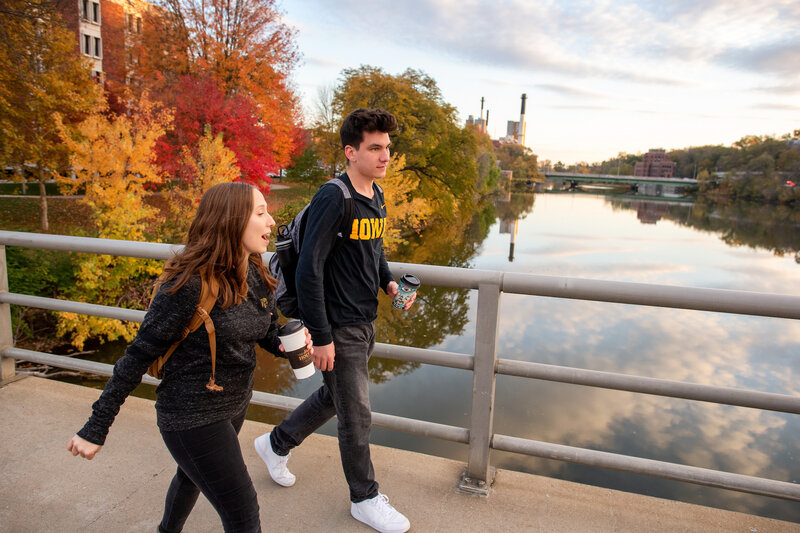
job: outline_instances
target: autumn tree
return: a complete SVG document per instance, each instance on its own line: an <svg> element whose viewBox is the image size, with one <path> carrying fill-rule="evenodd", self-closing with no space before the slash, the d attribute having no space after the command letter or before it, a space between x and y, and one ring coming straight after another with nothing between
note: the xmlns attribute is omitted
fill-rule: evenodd
<svg viewBox="0 0 800 533"><path fill-rule="evenodd" d="M91 65L76 51L75 34L67 29L58 11L58 3L54 0L6 0L0 14L0 165L18 168L15 179L27 180L29 175L38 183L41 201L40 224L43 232L49 229L45 183L53 174L65 171L69 151L62 141L52 116L59 112L64 125L72 124L97 107L102 100L102 88L91 79Z"/></svg>
<svg viewBox="0 0 800 533"><path fill-rule="evenodd" d="M511 170L513 180L522 182L541 179L538 168L537 156L527 147L523 145L510 143L503 143L496 148L495 153L503 170Z"/></svg>
<svg viewBox="0 0 800 533"><path fill-rule="evenodd" d="M322 87L318 92L312 125L313 148L315 153L327 171L328 176L335 177L344 171L346 159L341 144L339 132L340 125L343 118L336 110L334 106L335 87Z"/></svg>
<svg viewBox="0 0 800 533"><path fill-rule="evenodd" d="M60 116L56 116L55 126L69 152L72 177L60 177L60 183L71 192L81 189L86 192L82 201L90 207L97 228L96 237L131 240L159 240L146 229L159 223L158 210L144 201L148 193L147 185L162 181L161 171L155 161L154 146L171 122L171 115L154 105L146 96L129 116L95 112L73 129L68 128ZM148 297L143 288L161 269L161 262L127 257L91 254L78 256L73 299L107 305L142 308ZM98 317L86 317L64 312L59 318L58 335L70 335L72 344L81 347L87 338L97 336L112 340L119 338L132 340L138 326L132 323Z"/></svg>
<svg viewBox="0 0 800 533"><path fill-rule="evenodd" d="M213 186L220 183L232 182L238 179L240 173L237 163L236 154L225 146L222 133L213 135L210 126L206 126L204 134L194 146L183 146L181 153L181 166L186 177L185 183L171 188L169 196L169 214L162 229L164 238L170 242L184 242L189 226L204 193Z"/></svg>
<svg viewBox="0 0 800 533"><path fill-rule="evenodd" d="M282 13L277 9L275 0L160 0L146 15L138 75L145 85L150 84L167 100L186 76L214 80L225 96L246 95L253 100L258 121L269 134L270 160L279 168L284 168L299 151L296 131L300 122L299 104L290 84L289 77L298 60L294 30L282 22Z"/></svg>
<svg viewBox="0 0 800 533"><path fill-rule="evenodd" d="M208 77L198 78L186 76L181 79L174 96L165 102L174 109L174 123L167 133L157 144L159 162L170 177L185 183L193 178L192 171L184 165L183 149L187 146L194 150L208 127L212 136L222 135L225 146L235 154L242 180L264 189L270 181L270 175L280 168L273 149L275 138L272 130L260 121L256 102L244 93L227 95L213 78Z"/></svg>
<svg viewBox="0 0 800 533"><path fill-rule="evenodd" d="M405 236L413 232L420 233L424 227L426 221L432 214L431 204L424 199L413 194L419 188L420 178L415 173L407 170L402 170L405 166L404 156L393 155L385 176L380 182L386 202L387 214L386 232L384 236L384 246L389 253L400 245L408 242Z"/></svg>
<svg viewBox="0 0 800 533"><path fill-rule="evenodd" d="M406 157L402 171L413 172L420 180L415 196L423 197L434 204L440 216L451 217L456 209L471 208L478 179L476 165L477 141L473 133L458 125L455 107L444 101L435 80L418 70L409 69L399 75L391 75L376 67L363 66L344 70L341 83L335 91L334 108L341 117L360 107L381 107L391 112L398 118L399 130L392 135L392 150Z"/></svg>

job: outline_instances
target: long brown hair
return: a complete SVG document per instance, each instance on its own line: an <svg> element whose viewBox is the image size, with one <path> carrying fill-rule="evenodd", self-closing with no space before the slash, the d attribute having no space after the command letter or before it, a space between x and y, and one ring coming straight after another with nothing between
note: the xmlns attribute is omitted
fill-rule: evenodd
<svg viewBox="0 0 800 533"><path fill-rule="evenodd" d="M277 286L277 280L270 276L259 253L250 254L247 261L242 260L244 252L242 238L253 209L253 187L246 183L220 183L212 187L204 194L188 233L185 247L166 263L163 272L156 285L156 290L165 282L175 279L175 283L167 292L173 294L194 275L200 275L207 279L214 278L218 281L220 289L220 304L223 309L246 300L248 288L247 280L248 262L253 263L272 292Z"/></svg>

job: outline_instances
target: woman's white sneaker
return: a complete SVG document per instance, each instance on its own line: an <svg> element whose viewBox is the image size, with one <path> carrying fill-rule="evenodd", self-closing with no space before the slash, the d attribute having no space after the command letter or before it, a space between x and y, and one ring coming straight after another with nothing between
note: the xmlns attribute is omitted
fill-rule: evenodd
<svg viewBox="0 0 800 533"><path fill-rule="evenodd" d="M356 503L351 503L351 515L355 518L382 533L402 533L407 531L410 527L410 523L408 519L388 503L388 497L380 493L376 497Z"/></svg>
<svg viewBox="0 0 800 533"><path fill-rule="evenodd" d="M295 484L296 478L287 468L287 463L292 453L282 456L278 455L273 451L270 439L270 433L267 433L255 439L254 444L255 449L266 465L271 478L280 485L286 487L290 487Z"/></svg>

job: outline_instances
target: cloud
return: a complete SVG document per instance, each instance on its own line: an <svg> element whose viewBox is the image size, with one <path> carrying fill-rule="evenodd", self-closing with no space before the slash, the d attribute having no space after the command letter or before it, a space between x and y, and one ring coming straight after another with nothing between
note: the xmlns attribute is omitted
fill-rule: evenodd
<svg viewBox="0 0 800 533"><path fill-rule="evenodd" d="M532 85L534 88L558 94L564 96L571 97L594 98L604 98L605 96L595 92L589 91L569 85L563 84L540 83Z"/></svg>
<svg viewBox="0 0 800 533"><path fill-rule="evenodd" d="M341 62L325 58L317 57L307 57L309 58L304 58L307 65L313 67L332 68L341 69L345 67L345 64Z"/></svg>
<svg viewBox="0 0 800 533"><path fill-rule="evenodd" d="M750 90L753 92L760 92L777 95L778 96L800 94L800 82L796 83L793 83L778 85L757 87Z"/></svg>
<svg viewBox="0 0 800 533"><path fill-rule="evenodd" d="M800 106L793 105L787 104L780 104L778 103L769 102L765 103L760 103L749 106L753 109L764 110L769 111L792 112L796 112L800 111Z"/></svg>
<svg viewBox="0 0 800 533"><path fill-rule="evenodd" d="M800 37L785 41L768 43L761 46L733 48L725 51L716 57L717 62L738 68L757 72L785 74L797 80L800 79Z"/></svg>
<svg viewBox="0 0 800 533"><path fill-rule="evenodd" d="M550 73L576 77L673 86L692 83L689 75L682 76L678 67L665 72L663 64L714 63L736 69L793 74L800 71L800 45L795 31L800 24L800 12L795 1L783 0L714 0L700 3L687 0L666 3L655 1L545 3L511 0L506 2L437 0L413 0L400 4L378 0L368 11L356 0L343 0L338 4L340 11L360 20L358 25L366 29L374 28L377 20L392 20L379 27L385 38L400 44L492 67L501 66L539 73Z"/></svg>

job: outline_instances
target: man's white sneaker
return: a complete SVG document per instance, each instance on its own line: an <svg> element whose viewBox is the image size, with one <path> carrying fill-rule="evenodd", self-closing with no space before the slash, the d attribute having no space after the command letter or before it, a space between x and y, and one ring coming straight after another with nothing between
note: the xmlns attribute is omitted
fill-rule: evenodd
<svg viewBox="0 0 800 533"><path fill-rule="evenodd" d="M401 533L405 532L410 528L410 524L409 520L390 505L386 495L379 493L376 497L356 503L351 503L351 515L355 518L382 533Z"/></svg>
<svg viewBox="0 0 800 533"><path fill-rule="evenodd" d="M287 468L287 463L292 453L282 456L278 455L273 451L270 439L270 433L267 433L255 439L254 444L255 449L266 465L271 478L277 483L285 487L290 487L295 484L296 478Z"/></svg>

